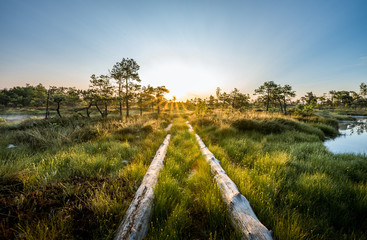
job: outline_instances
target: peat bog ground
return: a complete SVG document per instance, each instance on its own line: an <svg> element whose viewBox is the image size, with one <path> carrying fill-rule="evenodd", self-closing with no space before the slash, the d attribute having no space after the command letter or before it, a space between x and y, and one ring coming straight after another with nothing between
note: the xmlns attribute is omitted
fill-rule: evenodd
<svg viewBox="0 0 367 240"><path fill-rule="evenodd" d="M204 116L198 116L183 109L170 110L170 114L134 116L128 121L122 122L113 117L107 119L74 117L58 119L40 120L33 119L17 124L0 125L0 239L112 239L152 159L167 133L165 129L172 120L171 137L164 163L154 191L153 212L146 239L240 239L240 234L230 223L227 209L208 164L203 157L194 135L184 123L189 120L206 145L221 163L223 168L249 201L259 219L268 229L274 231L274 239L366 239L367 217L367 159L364 155L344 154L334 154L328 151L323 144L324 139L338 135L337 121L319 117L295 117L272 113L267 114L252 112L230 114L216 111Z"/></svg>

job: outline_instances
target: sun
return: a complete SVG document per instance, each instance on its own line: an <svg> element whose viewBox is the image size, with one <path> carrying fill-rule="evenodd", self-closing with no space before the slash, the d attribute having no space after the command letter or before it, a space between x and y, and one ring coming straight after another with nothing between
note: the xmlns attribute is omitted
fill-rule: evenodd
<svg viewBox="0 0 367 240"><path fill-rule="evenodd" d="M165 95L165 99L171 99L174 95L178 101L183 101L194 95L207 94L215 91L216 87L219 87L224 78L223 74L218 69L213 66L193 61L192 62L180 59L170 59L166 61L162 60L159 63L155 62L154 65L149 66L149 72L143 73L149 75L149 79L153 82L153 85L163 85L171 91Z"/></svg>
<svg viewBox="0 0 367 240"><path fill-rule="evenodd" d="M177 97L174 93L170 92L166 94L165 97L167 100L172 100L175 95L176 99Z"/></svg>

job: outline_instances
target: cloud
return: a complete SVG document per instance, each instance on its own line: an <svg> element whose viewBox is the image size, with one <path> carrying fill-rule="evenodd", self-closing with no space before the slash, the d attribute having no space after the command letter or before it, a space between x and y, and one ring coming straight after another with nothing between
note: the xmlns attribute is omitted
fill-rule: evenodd
<svg viewBox="0 0 367 240"><path fill-rule="evenodd" d="M363 57L359 57L357 66L366 66L367 64L367 56L361 56Z"/></svg>

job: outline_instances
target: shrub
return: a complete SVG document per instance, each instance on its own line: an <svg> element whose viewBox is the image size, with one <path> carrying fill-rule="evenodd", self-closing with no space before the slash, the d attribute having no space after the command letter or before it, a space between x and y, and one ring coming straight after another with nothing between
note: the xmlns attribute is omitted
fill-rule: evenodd
<svg viewBox="0 0 367 240"><path fill-rule="evenodd" d="M325 135L326 136L332 137L336 137L339 133L338 130L333 127L329 125L327 125L323 123L312 123L311 125L321 130Z"/></svg>
<svg viewBox="0 0 367 240"><path fill-rule="evenodd" d="M263 119L262 121L256 120L243 119L235 121L232 124L233 127L241 131L255 131L264 134L278 134L282 133L286 131L294 131L303 132L309 134L313 134L317 135L320 139L324 139L324 135L323 131L316 127L311 126L297 121L286 119L278 118L280 119ZM324 128L328 133L334 131L326 127L328 125L323 125Z"/></svg>
<svg viewBox="0 0 367 240"><path fill-rule="evenodd" d="M153 127L151 125L147 125L141 128L143 129L141 129L145 134L149 134L149 133L153 132Z"/></svg>
<svg viewBox="0 0 367 240"><path fill-rule="evenodd" d="M196 124L202 127L203 126L211 126L216 125L214 121L214 120L207 118L202 118L198 119L196 122L195 120L195 124Z"/></svg>

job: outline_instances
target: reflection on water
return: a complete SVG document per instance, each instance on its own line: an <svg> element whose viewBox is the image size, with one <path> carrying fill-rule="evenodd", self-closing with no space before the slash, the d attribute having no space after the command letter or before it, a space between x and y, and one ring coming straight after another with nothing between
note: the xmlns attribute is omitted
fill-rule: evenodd
<svg viewBox="0 0 367 240"><path fill-rule="evenodd" d="M325 141L325 145L331 152L336 153L352 153L367 154L367 117L357 117L357 121L353 121L341 122L339 124L339 131L342 135L332 140Z"/></svg>
<svg viewBox="0 0 367 240"><path fill-rule="evenodd" d="M41 115L19 114L9 114L5 115L0 115L0 117L6 120L6 122L13 123L21 122L22 121L26 119L33 118L42 118L42 116Z"/></svg>
<svg viewBox="0 0 367 240"><path fill-rule="evenodd" d="M347 122L343 122L339 123L339 128L340 132L343 132L343 134L350 135L357 134L359 135L365 133L367 130L367 119L358 119L357 121Z"/></svg>

